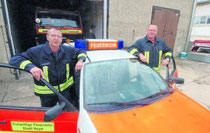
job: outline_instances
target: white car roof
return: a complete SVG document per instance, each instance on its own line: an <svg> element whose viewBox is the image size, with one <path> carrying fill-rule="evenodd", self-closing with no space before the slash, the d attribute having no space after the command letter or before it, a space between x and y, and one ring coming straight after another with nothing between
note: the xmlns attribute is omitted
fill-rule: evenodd
<svg viewBox="0 0 210 133"><path fill-rule="evenodd" d="M87 55L90 60L91 60L90 62L104 61L107 60L124 59L129 58L136 58L136 57L132 55L125 50L98 50L94 51L87 51ZM89 62L88 58L87 60L86 58L86 62Z"/></svg>

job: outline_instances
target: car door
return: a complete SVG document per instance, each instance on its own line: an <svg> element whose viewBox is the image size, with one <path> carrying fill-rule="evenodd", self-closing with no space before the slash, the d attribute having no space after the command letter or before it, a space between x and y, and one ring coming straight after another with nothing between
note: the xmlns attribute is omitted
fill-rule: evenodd
<svg viewBox="0 0 210 133"><path fill-rule="evenodd" d="M59 104L51 108L43 107L40 106L40 102L39 97L34 95L33 86L33 80L32 75L24 71L20 71L19 79L15 79L14 73L15 75L17 70L12 68L16 68L6 64L0 64L0 122L0 131L5 133L10 132L35 132L33 133L42 132L46 132L71 133L75 133L77 130L78 111L73 107L66 108L70 103L66 103L65 100ZM58 91L58 95L61 95L61 98L63 98L61 94ZM48 83L48 87L52 87ZM47 84L43 78L42 80Z"/></svg>

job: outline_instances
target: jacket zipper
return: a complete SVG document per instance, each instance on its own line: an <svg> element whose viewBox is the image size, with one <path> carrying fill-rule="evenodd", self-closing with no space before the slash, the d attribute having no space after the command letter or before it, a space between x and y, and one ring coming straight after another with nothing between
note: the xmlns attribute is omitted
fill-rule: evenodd
<svg viewBox="0 0 210 133"><path fill-rule="evenodd" d="M57 61L55 56L53 55L54 60L55 64L56 78L56 83L58 87L59 92L61 92L60 87L60 85L58 81L59 78L58 77L57 64L58 61Z"/></svg>

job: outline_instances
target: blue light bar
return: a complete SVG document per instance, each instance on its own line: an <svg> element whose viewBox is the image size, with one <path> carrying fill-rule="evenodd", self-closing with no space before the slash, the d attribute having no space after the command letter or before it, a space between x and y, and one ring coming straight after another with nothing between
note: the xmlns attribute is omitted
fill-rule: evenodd
<svg viewBox="0 0 210 133"><path fill-rule="evenodd" d="M81 39L79 40L75 40L75 48L82 49L87 49L87 40L83 40Z"/></svg>
<svg viewBox="0 0 210 133"><path fill-rule="evenodd" d="M124 46L124 41L122 40L118 40L118 49L122 49Z"/></svg>

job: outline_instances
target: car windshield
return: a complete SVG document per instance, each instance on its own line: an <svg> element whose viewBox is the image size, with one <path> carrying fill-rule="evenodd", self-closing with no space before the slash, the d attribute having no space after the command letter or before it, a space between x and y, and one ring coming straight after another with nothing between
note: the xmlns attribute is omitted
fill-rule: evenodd
<svg viewBox="0 0 210 133"><path fill-rule="evenodd" d="M83 78L84 84L84 104L86 109L90 111L94 111L97 107L97 111L119 110L119 109L131 107L138 105L146 105L151 103L158 99L162 99L160 98L170 93L167 88L168 86L159 74L154 71L149 67L141 63L136 59L121 59L119 60L105 61L101 62L89 63L84 66L84 74Z"/></svg>
<svg viewBox="0 0 210 133"><path fill-rule="evenodd" d="M42 23L41 24L40 26L53 26L66 27L79 28L81 27L80 22L79 15L64 13L62 15L62 12L39 12L38 17L39 18L40 18Z"/></svg>
<svg viewBox="0 0 210 133"><path fill-rule="evenodd" d="M76 28L80 26L77 25L77 22L73 20L62 19L48 18L41 18L42 24L41 22L41 26L52 26L67 27L72 27Z"/></svg>

